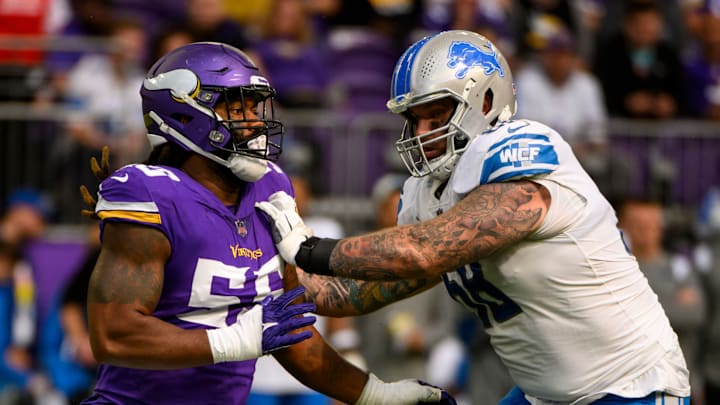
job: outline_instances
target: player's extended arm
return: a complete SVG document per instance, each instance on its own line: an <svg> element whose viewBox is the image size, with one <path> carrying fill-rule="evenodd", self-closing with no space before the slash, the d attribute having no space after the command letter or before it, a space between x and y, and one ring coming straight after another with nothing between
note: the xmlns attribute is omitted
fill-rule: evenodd
<svg viewBox="0 0 720 405"><path fill-rule="evenodd" d="M550 194L542 185L529 181L519 181L486 184L477 187L452 208L435 218L415 224L389 228L369 234L339 240L308 237L308 232L303 232L304 224L297 222L286 208L290 203L281 195L258 204L259 208L269 214L279 237L278 247L284 259L312 273L367 280L394 280L406 278L430 278L455 269L462 265L475 262L519 241L538 229L550 205Z"/></svg>
<svg viewBox="0 0 720 405"><path fill-rule="evenodd" d="M309 387L348 404L367 405L414 405L420 403L456 404L454 399L440 389L421 383L416 380L404 380L390 383L386 383L358 368L345 359L312 327L307 327L314 334L310 339L272 353L276 359L296 378ZM286 291L299 283L294 272L290 270L285 272L284 285Z"/></svg>
<svg viewBox="0 0 720 405"><path fill-rule="evenodd" d="M302 293L301 289L289 292L275 299L269 299L238 317L238 322L228 327L209 330L201 329L190 330L177 327L152 315L163 290L164 266L171 252L169 241L160 231L145 226L110 222L105 225L102 249L89 284L88 301L89 333L94 355L98 361L125 367L152 369L167 369L191 367L229 361L253 358L309 338L310 332L294 334L289 333L313 323L314 317L296 317L296 315L314 310L314 304L288 305L289 301Z"/></svg>
<svg viewBox="0 0 720 405"><path fill-rule="evenodd" d="M317 275L298 270L299 283L305 287L305 300L316 304L317 308L316 313L323 315L335 317L357 316L370 313L392 303L409 297L431 288L441 281L440 276L433 279L411 279L388 282L382 281L367 281Z"/></svg>

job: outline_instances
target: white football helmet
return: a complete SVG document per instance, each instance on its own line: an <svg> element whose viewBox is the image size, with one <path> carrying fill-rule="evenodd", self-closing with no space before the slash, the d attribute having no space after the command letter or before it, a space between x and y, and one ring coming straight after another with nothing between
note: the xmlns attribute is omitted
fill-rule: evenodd
<svg viewBox="0 0 720 405"><path fill-rule="evenodd" d="M508 121L516 113L516 95L511 71L505 58L487 38L474 32L459 30L451 30L429 36L415 43L406 50L397 63L392 77L391 97L386 106L392 113L403 114L412 107L447 97L453 98L457 106L448 124L417 137L413 122L407 119L401 137L395 144L398 153L412 175L417 177L429 175L442 180L450 176L460 155L472 139L500 121ZM423 144L445 138L448 145L444 154L428 161L423 149ZM483 113L483 106L486 94L490 95L491 106L488 112Z"/></svg>

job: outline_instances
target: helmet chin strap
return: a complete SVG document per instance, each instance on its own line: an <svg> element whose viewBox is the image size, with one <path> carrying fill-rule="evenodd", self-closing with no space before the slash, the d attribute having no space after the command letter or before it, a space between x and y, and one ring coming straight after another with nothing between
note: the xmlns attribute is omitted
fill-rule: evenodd
<svg viewBox="0 0 720 405"><path fill-rule="evenodd" d="M263 177L267 170L267 163L265 160L242 155L234 153L226 160L205 151L201 149L178 131L166 124L162 118L152 110L147 114L158 126L161 132L176 139L179 142L190 150L211 160L231 170L233 174L241 180L248 182L254 182Z"/></svg>

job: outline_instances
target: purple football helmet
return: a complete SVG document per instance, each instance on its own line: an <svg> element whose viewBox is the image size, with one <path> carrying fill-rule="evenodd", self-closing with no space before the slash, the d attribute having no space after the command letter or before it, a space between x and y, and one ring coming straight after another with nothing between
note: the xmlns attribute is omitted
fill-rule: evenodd
<svg viewBox="0 0 720 405"><path fill-rule="evenodd" d="M150 143L153 147L168 141L173 142L185 149L202 155L230 169L240 178L247 181L255 181L265 173L267 160L276 160L281 152L284 129L281 123L273 118L275 91L250 58L242 51L226 44L211 42L196 42L177 48L159 59L149 70L141 88L142 106ZM218 102L225 101L228 106L232 100L244 100L253 98L258 104L256 118L225 120L212 109ZM247 129L254 131L252 137L243 139L236 134Z"/></svg>

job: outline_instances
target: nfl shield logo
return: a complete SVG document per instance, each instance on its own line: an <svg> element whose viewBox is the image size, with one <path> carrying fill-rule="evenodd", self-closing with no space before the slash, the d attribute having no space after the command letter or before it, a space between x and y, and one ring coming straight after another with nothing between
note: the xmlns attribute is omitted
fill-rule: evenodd
<svg viewBox="0 0 720 405"><path fill-rule="evenodd" d="M248 233L246 225L244 221L240 220L236 220L235 223L238 234L242 237L246 237Z"/></svg>

